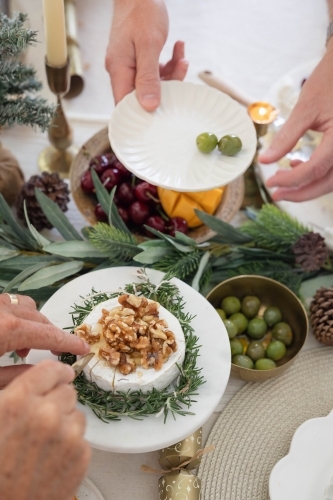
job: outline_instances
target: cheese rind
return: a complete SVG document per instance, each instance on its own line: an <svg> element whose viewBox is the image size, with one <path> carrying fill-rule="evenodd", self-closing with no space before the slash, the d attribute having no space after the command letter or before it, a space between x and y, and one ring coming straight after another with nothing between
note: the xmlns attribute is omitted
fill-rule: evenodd
<svg viewBox="0 0 333 500"><path fill-rule="evenodd" d="M184 334L178 319L163 307L159 306L159 318L166 320L169 329L174 333L177 344L177 351L172 353L159 371L152 368L146 369L139 365L135 371L128 375L124 375L114 368L109 365L105 360L99 358L97 354L101 346L106 344L104 338L91 346L91 351L97 353L84 369L84 373L89 381L96 383L97 386L106 391L120 391L124 392L141 390L147 392L153 389L162 390L173 382L179 376L179 370L177 364L181 366L184 360L186 344ZM102 316L102 309L110 310L120 305L117 297L98 304L85 319L84 324L91 326L93 330Z"/></svg>

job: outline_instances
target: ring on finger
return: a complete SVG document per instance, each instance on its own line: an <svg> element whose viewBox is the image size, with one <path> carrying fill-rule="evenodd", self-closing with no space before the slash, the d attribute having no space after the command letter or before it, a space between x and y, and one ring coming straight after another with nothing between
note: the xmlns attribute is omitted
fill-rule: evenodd
<svg viewBox="0 0 333 500"><path fill-rule="evenodd" d="M13 294L6 293L3 295L7 295L9 297L11 305L19 305L19 301L17 295Z"/></svg>

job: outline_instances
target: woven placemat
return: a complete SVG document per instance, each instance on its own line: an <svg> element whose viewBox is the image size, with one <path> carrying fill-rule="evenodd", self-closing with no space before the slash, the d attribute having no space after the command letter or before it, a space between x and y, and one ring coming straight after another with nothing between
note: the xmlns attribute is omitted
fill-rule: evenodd
<svg viewBox="0 0 333 500"><path fill-rule="evenodd" d="M271 470L280 459L288 453L292 437L295 431L304 421L316 417L325 416L333 409L333 348L328 347L313 350L300 354L292 367L280 377L263 383L248 383L239 391L222 412L211 432L206 444L215 444L215 451L204 456L197 475L202 479L202 500L269 500L268 483Z"/></svg>

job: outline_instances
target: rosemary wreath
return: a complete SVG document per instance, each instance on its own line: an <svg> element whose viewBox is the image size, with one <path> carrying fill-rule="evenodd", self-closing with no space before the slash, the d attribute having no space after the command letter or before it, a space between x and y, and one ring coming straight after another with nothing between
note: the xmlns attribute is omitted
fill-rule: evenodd
<svg viewBox="0 0 333 500"><path fill-rule="evenodd" d="M154 389L146 393L141 391L125 392L119 391L115 393L104 391L93 382L88 381L82 372L73 382L78 392L78 400L81 404L89 406L97 417L104 422L119 420L125 416L139 420L151 414L164 415L164 423L169 413L175 418L176 414L183 415L194 414L188 410L194 401L193 397L198 395L198 388L205 382L201 372L201 368L197 368L197 359L199 352L198 337L194 333L191 323L193 316L184 311L185 303L176 285L167 280L163 280L158 286L151 283L144 271L139 271L139 277L142 282L129 284L124 287L124 291L131 294L141 295L147 298L158 302L178 319L184 333L186 344L185 358L182 366L177 365L179 369L179 376L171 385L161 391ZM74 304L72 316L74 328L81 324L97 304L118 296L124 292L108 293L98 293L93 289L91 294L83 300L83 305ZM66 353L60 356L61 361L68 364L73 364L76 359L72 354Z"/></svg>

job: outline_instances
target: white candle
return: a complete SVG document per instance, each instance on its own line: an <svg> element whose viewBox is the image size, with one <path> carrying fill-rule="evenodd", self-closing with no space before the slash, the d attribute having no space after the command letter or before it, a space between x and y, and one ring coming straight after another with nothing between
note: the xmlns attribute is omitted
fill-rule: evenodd
<svg viewBox="0 0 333 500"><path fill-rule="evenodd" d="M64 0L43 0L44 21L46 41L46 56L48 64L52 66L64 66L67 61L67 53L66 32L65 23Z"/></svg>

